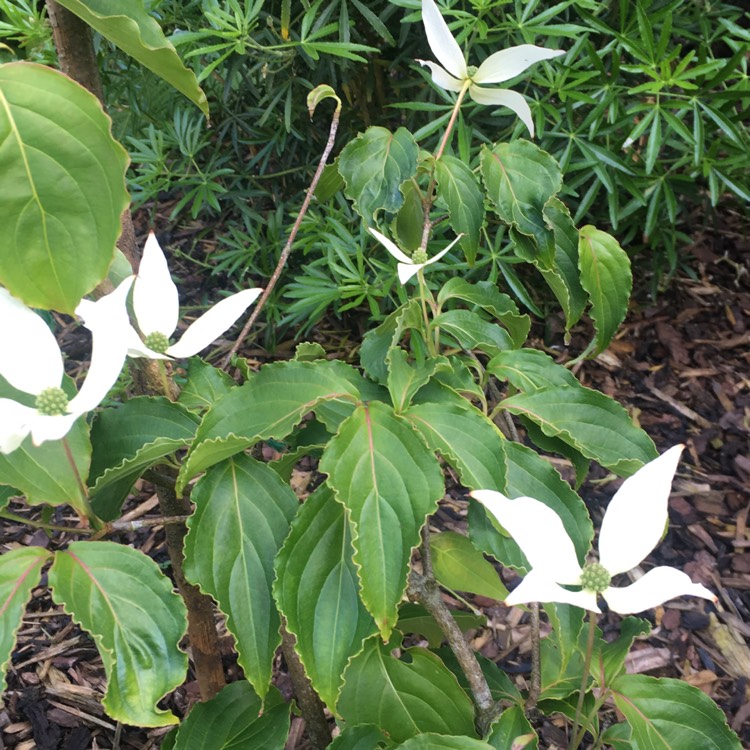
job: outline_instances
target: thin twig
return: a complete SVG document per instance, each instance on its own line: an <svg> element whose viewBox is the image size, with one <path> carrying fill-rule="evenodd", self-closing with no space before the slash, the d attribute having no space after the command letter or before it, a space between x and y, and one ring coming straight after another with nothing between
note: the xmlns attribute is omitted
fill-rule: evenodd
<svg viewBox="0 0 750 750"><path fill-rule="evenodd" d="M317 168L312 180L307 190L306 195L275 269L262 294L254 307L253 311L230 350L221 363L221 368L226 369L258 317L279 279L290 254L292 246L311 201L334 144L340 116L340 108L337 107L332 117L328 139Z"/></svg>
<svg viewBox="0 0 750 750"><path fill-rule="evenodd" d="M541 641L540 626L540 611L538 602L532 602L529 606L531 618L531 672L529 693L525 704L527 710L535 708L541 692L540 639Z"/></svg>

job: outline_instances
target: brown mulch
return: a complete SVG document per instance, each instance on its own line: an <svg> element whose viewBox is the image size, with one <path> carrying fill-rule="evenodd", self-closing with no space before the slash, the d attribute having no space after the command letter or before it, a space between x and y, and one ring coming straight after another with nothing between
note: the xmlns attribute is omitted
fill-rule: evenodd
<svg viewBox="0 0 750 750"><path fill-rule="evenodd" d="M649 638L636 643L628 661L630 671L681 678L703 690L719 704L746 747L750 747L750 527L750 240L735 229L743 223L732 216L712 235L695 239L690 275L682 273L657 300L637 299L614 344L594 361L583 363L576 373L584 384L604 391L625 405L662 450L681 441L688 446L673 486L669 534L650 559L681 568L719 594L716 608L701 600L684 599L649 613L655 629ZM5 707L0 709L0 750L86 750L90 748L158 748L165 731L118 727L101 709L104 680L101 662L90 638L53 604L43 586L35 591L23 622L9 670ZM522 685L528 665L529 627L524 612L476 597L472 601L487 614L489 627L477 633L473 645L508 668ZM599 469L583 492L597 521L618 484ZM51 544L45 533L0 520L0 551L21 544ZM161 527L156 527L119 539L136 545L161 562L167 560ZM197 696L196 685L189 681L163 704L182 716ZM540 726L542 746L550 750L565 745L561 724L549 719ZM128 506L133 516L157 513L148 486L138 502ZM538 344L563 362L568 354L554 333ZM55 509L51 522L75 524L75 517L64 509ZM618 618L606 615L601 622L606 635L616 635ZM578 352L585 346L587 331L575 335L570 351ZM450 523L455 515L441 511L436 521ZM233 674L237 668L227 647L226 665ZM17 513L29 512L18 502L10 507ZM306 747L303 740L288 747Z"/></svg>

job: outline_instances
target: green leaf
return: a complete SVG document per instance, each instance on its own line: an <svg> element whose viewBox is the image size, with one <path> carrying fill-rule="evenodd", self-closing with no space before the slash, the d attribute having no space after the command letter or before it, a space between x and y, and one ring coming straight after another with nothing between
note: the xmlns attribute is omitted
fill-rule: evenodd
<svg viewBox="0 0 750 750"><path fill-rule="evenodd" d="M401 604L399 608L397 627L402 634L419 634L427 640L430 648L434 650L439 648L445 639L445 635L433 617L422 606L407 601ZM459 628L463 631L485 627L487 623L486 617L468 612L455 610L451 613ZM443 655L443 661L451 668Z"/></svg>
<svg viewBox="0 0 750 750"><path fill-rule="evenodd" d="M617 707L625 717L632 730L632 742L640 750L683 750L688 747L704 750L740 750L741 744L736 734L728 727L726 718L715 702L697 688L679 680L638 675L621 675L611 686L612 694Z"/></svg>
<svg viewBox="0 0 750 750"><path fill-rule="evenodd" d="M9 502L12 498L20 496L24 494L16 488L6 485L0 485L0 510L4 509L8 506Z"/></svg>
<svg viewBox="0 0 750 750"><path fill-rule="evenodd" d="M612 750L639 750L631 741L631 737L632 731L628 723L612 724L602 733L602 739L607 746L611 746Z"/></svg>
<svg viewBox="0 0 750 750"><path fill-rule="evenodd" d="M408 421L394 414L391 408L378 401L359 406L344 423L325 451L320 463L320 471L327 474L338 501L347 506L352 524L356 563L361 583L361 597L368 610L373 616L384 639L389 637L397 618L397 606L403 595L412 551L420 542L420 530L429 514L433 512L444 493L443 476L436 459Z"/></svg>
<svg viewBox="0 0 750 750"><path fill-rule="evenodd" d="M7 550L0 558L0 694L4 693L6 686L5 676L15 644L17 632L21 624L24 611L32 591L39 583L43 567L51 556L47 550L32 546Z"/></svg>
<svg viewBox="0 0 750 750"><path fill-rule="evenodd" d="M446 357L429 358L420 362L408 363L409 354L398 346L394 346L390 349L386 358L388 366L388 387L394 408L397 413L401 413L408 407L417 391L430 380L437 370L447 371L451 369L451 365Z"/></svg>
<svg viewBox="0 0 750 750"><path fill-rule="evenodd" d="M498 571L488 562L467 537L450 531L445 531L432 537L431 546L435 576L441 585L451 590L468 592L501 601L507 596L508 590L501 582Z"/></svg>
<svg viewBox="0 0 750 750"><path fill-rule="evenodd" d="M473 267L479 245L481 228L484 222L484 200L476 176L466 163L445 153L435 164L435 174L439 190L438 198L444 202L448 209L450 226L456 234L464 234L459 242L469 265Z"/></svg>
<svg viewBox="0 0 750 750"><path fill-rule="evenodd" d="M60 4L79 17L95 30L183 94L198 107L208 117L208 105L205 94L199 86L194 73L184 65L173 46L165 37L157 21L147 13L142 3L131 0L60 0Z"/></svg>
<svg viewBox="0 0 750 750"><path fill-rule="evenodd" d="M383 731L374 725L360 725L356 726L345 727L339 736L329 745L329 750L374 750L385 747L390 745Z"/></svg>
<svg viewBox="0 0 750 750"><path fill-rule="evenodd" d="M0 283L31 307L52 308L71 315L81 298L103 280L114 257L115 243L120 233L120 215L130 202L124 182L128 159L125 149L111 137L111 123L95 96L61 73L40 65L22 62L0 65L0 198L4 207L0 215L0 234L3 238L3 250L0 254Z"/></svg>
<svg viewBox="0 0 750 750"><path fill-rule="evenodd" d="M91 438L94 449L89 481L92 486L90 499L96 512L103 520L112 520L118 516L122 505L134 483L146 469L177 450L191 444L200 420L183 406L174 403L163 397L135 397L122 404L100 411L92 427Z"/></svg>
<svg viewBox="0 0 750 750"><path fill-rule="evenodd" d="M352 558L354 551L351 541L351 534L344 507L334 500L331 490L324 485L305 501L292 525L291 531L277 557L274 596L286 620L288 630L296 636L296 649L305 668L306 673L316 691L331 710L335 711L344 672L351 658L362 650L364 640L378 629L359 598L357 574Z"/></svg>
<svg viewBox="0 0 750 750"><path fill-rule="evenodd" d="M213 366L196 356L192 356L188 361L188 377L179 394L178 402L190 410L202 411L212 406L218 399L231 391L235 384L231 377L223 371Z"/></svg>
<svg viewBox="0 0 750 750"><path fill-rule="evenodd" d="M524 348L505 351L493 357L487 365L487 371L502 380L506 380L520 391L532 391L548 386L566 385L575 386L580 385L570 370L558 364L548 355L538 350Z"/></svg>
<svg viewBox="0 0 750 750"><path fill-rule="evenodd" d="M626 314L632 286L632 277L629 258L616 240L610 235L588 224L580 229L579 258L582 284L589 296L591 303L590 314L595 326L596 334L594 354L598 354L609 345Z"/></svg>
<svg viewBox="0 0 750 750"><path fill-rule="evenodd" d="M391 213L396 213L402 205L404 198L400 188L403 183L415 175L417 167L418 146L411 133L403 127L392 133L384 127L371 127L345 146L339 157L339 170L346 183L345 193L354 203L355 208L368 225L372 223L378 211L382 210Z"/></svg>
<svg viewBox="0 0 750 750"><path fill-rule="evenodd" d="M545 435L558 437L573 447L586 457L595 460L616 473L629 475L658 455L651 440L644 431L634 425L626 410L615 401L602 393L579 386L575 387L565 385L545 387L532 392L518 394L501 402L503 407L512 413L526 416L539 425Z"/></svg>
<svg viewBox="0 0 750 750"><path fill-rule="evenodd" d="M647 620L634 617L626 617L620 624L620 632L617 638L611 642L601 642L592 662L592 673L601 687L609 686L625 669L625 661L634 641L637 637L650 634L651 626Z"/></svg>
<svg viewBox="0 0 750 750"><path fill-rule="evenodd" d="M558 300L565 314L567 332L579 320L587 304L587 296L581 284L579 272L579 234L566 206L558 198L551 198L543 208L545 223L552 229L555 243L554 261L551 268L546 269L537 263L538 269Z"/></svg>
<svg viewBox="0 0 750 750"><path fill-rule="evenodd" d="M254 750L259 747L268 750L284 750L289 730L289 707L276 691L273 695L274 700L263 703L247 681L239 681L227 685L211 700L194 704L188 715L178 729L173 750Z"/></svg>
<svg viewBox="0 0 750 750"><path fill-rule="evenodd" d="M197 509L188 521L189 532L185 539L185 576L214 598L227 618L227 628L235 637L239 662L245 675L261 698L265 697L270 683L274 653L280 641L279 630L280 620L271 594L274 577L273 562L289 531L291 521L298 509L299 503L291 488L269 467L245 455L238 455L213 467L196 484L190 496Z"/></svg>
<svg viewBox="0 0 750 750"><path fill-rule="evenodd" d="M493 661L479 653L475 653L475 657L487 682L492 697L496 702L509 701L522 705L523 701L521 694L507 673ZM467 679L454 653L450 647L444 646L435 651L447 668L451 670L461 686L468 694L470 689ZM460 614L459 612L452 612L454 616Z"/></svg>
<svg viewBox="0 0 750 750"><path fill-rule="evenodd" d="M519 347L526 341L530 328L530 320L528 316L520 314L515 302L507 295L499 291L496 285L486 280L471 284L461 277L457 276L450 279L443 285L438 294L438 303L442 306L448 299L460 299L480 307L489 313L505 326L513 340L514 345Z"/></svg>
<svg viewBox="0 0 750 750"><path fill-rule="evenodd" d="M386 383L388 377L387 358L389 351L398 344L404 332L409 329L422 330L422 314L419 299L412 299L390 314L380 325L365 334L360 350L360 358L361 364L368 376L377 383Z"/></svg>
<svg viewBox="0 0 750 750"><path fill-rule="evenodd" d="M552 156L529 141L521 139L508 143L498 143L492 150L483 145L480 157L480 166L487 193L499 217L508 224L514 226L523 234L533 238L537 247L537 257L544 267L550 267L554 254L554 235L546 225L543 211L546 203L562 189L562 175L559 165Z"/></svg>
<svg viewBox="0 0 750 750"><path fill-rule="evenodd" d="M424 215L424 209L419 190L411 180L402 185L401 189L404 199L403 203L390 226L398 245L408 254L413 253L421 244Z"/></svg>
<svg viewBox="0 0 750 750"><path fill-rule="evenodd" d="M399 643L381 644L376 637L366 643L364 651L353 660L345 675L345 683L339 702L339 710L345 721L351 724L372 724L382 729L396 742L402 742L415 735L431 732L461 735L476 737L472 704L451 673L437 656L423 648L406 649L403 654L408 661L392 657L391 652Z"/></svg>
<svg viewBox="0 0 750 750"><path fill-rule="evenodd" d="M63 441L48 441L39 446L34 446L29 435L12 454L0 455L0 483L15 487L24 494L29 505L44 503L51 505L69 504L83 515L88 513L81 491L78 477L88 477L91 458L91 445L88 426L82 417L76 421L66 437L67 444L75 462L76 472L71 466Z"/></svg>
<svg viewBox="0 0 750 750"><path fill-rule="evenodd" d="M179 723L171 712L157 708L155 704L184 681L188 657L177 647L186 630L186 611L182 599L173 592L171 583L150 557L126 545L109 542L74 542L64 551L57 551L49 576L53 600L64 608L80 626L92 635L102 658L108 683L103 705L109 716L118 721L137 726L158 727Z"/></svg>
<svg viewBox="0 0 750 750"><path fill-rule="evenodd" d="M514 348L514 342L506 331L498 325L484 319L476 312L465 310L450 310L440 314L434 318L431 324L432 329L439 327L443 333L447 334L454 338L463 349L478 349L492 356L506 349Z"/></svg>
<svg viewBox="0 0 750 750"><path fill-rule="evenodd" d="M549 506L560 516L566 531L573 541L579 560L583 561L590 548L593 535L593 528L584 503L580 498L560 476L552 464L527 447L507 440L504 445L507 465L507 480L505 488L490 485L489 489L498 489L511 498L526 496L532 497ZM494 521L481 504L471 500L469 507L469 525L470 537L478 548L508 566L528 571L528 564L516 543L496 526Z"/></svg>
<svg viewBox="0 0 750 750"><path fill-rule="evenodd" d="M514 706L504 710L498 720L493 723L487 741L490 746L496 750L538 750L538 738L533 728L526 717L523 708Z"/></svg>
<svg viewBox="0 0 750 750"><path fill-rule="evenodd" d="M353 369L339 361L324 361L308 362L288 361L264 365L257 374L241 387L234 388L217 402L206 414L198 430L193 446L181 468L177 488L180 493L188 481L198 473L262 440L273 438L283 440L306 413L315 410L316 405L325 400L339 400L351 405L359 398L358 390L351 381L359 377Z"/></svg>
<svg viewBox="0 0 750 750"><path fill-rule="evenodd" d="M491 746L483 741L463 736L458 736L442 735L434 733L424 733L416 736L396 746L399 750L491 750Z"/></svg>

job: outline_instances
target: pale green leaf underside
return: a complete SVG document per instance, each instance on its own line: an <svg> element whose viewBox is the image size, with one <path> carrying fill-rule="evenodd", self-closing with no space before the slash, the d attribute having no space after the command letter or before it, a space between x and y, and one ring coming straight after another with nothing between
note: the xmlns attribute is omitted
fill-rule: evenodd
<svg viewBox="0 0 750 750"><path fill-rule="evenodd" d="M42 568L50 556L49 552L39 547L23 547L6 551L0 558L0 696L4 693L6 686L5 675L15 643L17 630L20 626L25 607L33 589L39 584Z"/></svg>
<svg viewBox="0 0 750 750"><path fill-rule="evenodd" d="M158 22L145 11L142 3L124 0L60 0L60 4L78 16L94 29L183 94L201 109L205 116L209 114L206 96L198 84L195 74L184 65L172 44L166 39Z"/></svg>
<svg viewBox="0 0 750 750"><path fill-rule="evenodd" d="M273 561L289 531L289 525L299 506L296 496L271 468L245 455L238 455L215 466L195 485L191 497L197 508L188 522L189 533L185 539L185 576L215 599L227 618L227 628L236 638L239 664L258 695L265 697L270 683L273 655L279 643L279 617L272 597Z"/></svg>
<svg viewBox="0 0 750 750"><path fill-rule="evenodd" d="M0 254L0 283L30 306L53 309L72 314L79 300L106 276L120 231L120 215L129 202L125 181L128 158L124 148L111 137L111 123L95 96L63 74L45 66L22 62L0 66L0 199L4 208L0 214L0 235L3 239L3 250Z"/></svg>
<svg viewBox="0 0 750 750"><path fill-rule="evenodd" d="M171 583L148 556L126 545L110 542L74 542L64 551L57 551L49 576L53 600L64 608L94 638L103 662L108 682L103 704L109 716L126 724L148 727L166 726L179 722L171 712L157 708L155 704L184 681L188 657L177 647L186 630L186 611L182 599L173 592Z"/></svg>
<svg viewBox="0 0 750 750"><path fill-rule="evenodd" d="M274 594L280 610L285 616L288 630L296 636L296 647L312 685L331 710L335 711L344 671L351 658L361 651L364 639L376 632L376 625L359 598L357 573L352 558L354 551L344 506L334 500L332 492L324 485L305 501L277 558Z"/></svg>

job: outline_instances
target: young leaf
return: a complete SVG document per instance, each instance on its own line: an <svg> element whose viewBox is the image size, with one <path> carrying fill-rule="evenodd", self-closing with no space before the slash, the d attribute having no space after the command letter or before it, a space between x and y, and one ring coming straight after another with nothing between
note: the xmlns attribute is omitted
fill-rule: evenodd
<svg viewBox="0 0 750 750"><path fill-rule="evenodd" d="M545 387L532 392L518 394L502 401L502 406L512 413L526 416L540 426L545 435L558 437L569 444L585 456L618 473L629 475L658 455L652 441L643 430L635 426L625 409L612 399L600 392L579 386L562 385Z"/></svg>
<svg viewBox="0 0 750 750"><path fill-rule="evenodd" d="M620 634L613 642L601 642L592 662L592 673L601 687L611 684L625 669L625 660L635 639L639 636L648 635L651 629L650 623L644 619L633 617L626 617L620 624Z"/></svg>
<svg viewBox="0 0 750 750"><path fill-rule="evenodd" d="M401 185L416 174L419 147L410 132L404 128L399 128L394 134L382 127L371 127L344 147L338 160L339 170L346 183L345 193L354 203L355 208L368 225L372 224L377 212L381 210L395 214L403 203L403 195L400 189Z"/></svg>
<svg viewBox="0 0 750 750"><path fill-rule="evenodd" d="M469 265L473 267L479 245L481 228L484 222L484 205L483 196L476 177L468 165L455 157L445 154L435 163L435 173L439 190L438 197L446 204L449 214L449 223L455 233L464 235L459 242Z"/></svg>
<svg viewBox="0 0 750 750"><path fill-rule="evenodd" d="M63 74L45 66L24 62L3 64L0 70L0 191L3 197L3 210L0 214L0 234L3 238L3 250L0 254L0 283L29 306L54 309L72 314L80 299L104 278L115 254L115 243L120 233L120 214L130 204L124 180L129 158L121 145L111 137L111 123L95 96Z"/></svg>
<svg viewBox="0 0 750 750"><path fill-rule="evenodd" d="M581 282L591 301L591 316L596 329L596 334L594 355L600 353L608 346L625 316L632 287L632 276L629 257L612 236L588 225L580 228L579 253L579 261L581 272Z"/></svg>
<svg viewBox="0 0 750 750"><path fill-rule="evenodd" d="M110 717L123 723L147 727L158 727L179 723L171 712L157 708L155 704L184 680L187 667L187 656L177 647L187 628L185 606L181 598L173 592L171 583L148 556L126 545L109 542L74 542L64 551L58 551L49 573L53 601L62 606L94 639L105 667L108 683L103 705Z"/></svg>
<svg viewBox="0 0 750 750"><path fill-rule="evenodd" d="M486 281L481 281L473 284L468 282L460 276L455 276L447 281L438 293L438 303L442 306L448 299L459 299L479 306L503 324L510 334L515 346L521 346L526 340L530 327L530 320L528 316L520 314L514 301L506 294L499 292L496 284Z"/></svg>
<svg viewBox="0 0 750 750"><path fill-rule="evenodd" d="M194 444L181 468L177 488L180 492L193 476L224 459L241 451L260 440L272 438L280 440L285 438L306 413L313 411L318 403L325 400L341 400L352 405L360 395L354 383L359 376L353 369L339 361L298 362L289 361L266 365L243 386L234 388L207 412L198 430Z"/></svg>
<svg viewBox="0 0 750 750"><path fill-rule="evenodd" d="M514 348L514 344L510 336L504 328L481 317L477 312L465 310L449 310L435 317L431 324L433 328L438 328L455 339L463 349L478 349L492 356L506 349Z"/></svg>
<svg viewBox="0 0 750 750"><path fill-rule="evenodd" d="M388 366L388 386L395 411L400 414L408 407L417 391L438 371L447 371L451 369L448 359L444 357L429 358L420 362L408 363L408 353L396 345L390 349L386 358Z"/></svg>
<svg viewBox="0 0 750 750"><path fill-rule="evenodd" d="M20 626L25 607L33 589L39 584L42 568L51 556L49 552L39 547L31 546L9 550L0 556L0 695L6 690L5 674L15 645L16 634Z"/></svg>
<svg viewBox="0 0 750 750"><path fill-rule="evenodd" d="M436 459L408 421L394 414L391 408L379 401L361 405L342 425L338 434L331 440L320 462L320 471L326 473L338 500L349 510L354 535L355 561L359 568L362 601L374 618L384 639L389 637L397 618L397 606L404 592L411 552L420 542L420 530L427 516L433 512L444 492L443 477Z"/></svg>
<svg viewBox="0 0 750 750"><path fill-rule="evenodd" d="M378 629L359 598L357 574L352 558L354 552L349 525L344 507L334 500L332 491L324 485L305 501L277 558L274 593L279 609L285 617L288 630L296 636L296 649L314 688L331 710L335 711L344 672L351 658L361 651L364 640Z"/></svg>
<svg viewBox="0 0 750 750"><path fill-rule="evenodd" d="M741 750L740 738L727 726L726 718L715 702L697 688L679 680L626 674L617 678L611 687L615 704L625 717L632 730L632 740L640 750L681 750L685 748L700 748L704 750Z"/></svg>
<svg viewBox="0 0 750 750"><path fill-rule="evenodd" d="M280 640L279 631L280 620L272 597L273 561L289 531L290 523L300 505L291 488L269 467L245 455L238 455L215 466L195 485L191 497L197 508L188 522L189 532L185 539L185 576L215 599L227 618L227 628L235 637L240 664L245 675L262 699L266 694L270 683L273 657Z"/></svg>
<svg viewBox="0 0 750 750"><path fill-rule="evenodd" d="M95 30L187 97L208 117L209 113L207 100L193 72L184 65L173 46L165 37L157 21L147 13L142 4L121 0L114 2L110 0L60 0L60 4L79 17Z"/></svg>
<svg viewBox="0 0 750 750"><path fill-rule="evenodd" d="M191 444L200 419L185 408L162 397L135 397L122 404L100 411L92 428L92 444L94 448L89 482L92 486L90 500L98 515L105 520L113 520L119 514L122 504L137 478L148 468L164 457Z"/></svg>
<svg viewBox="0 0 750 750"><path fill-rule="evenodd" d="M498 720L493 723L487 742L494 750L538 750L538 738L533 728L526 717L523 709L519 706L513 706L504 710Z"/></svg>
<svg viewBox="0 0 750 750"><path fill-rule="evenodd" d="M455 678L436 655L422 648L412 648L405 651L409 662L392 657L393 642L383 645L375 637L366 642L364 651L352 661L345 675L345 683L339 702L339 710L345 721L351 724L373 724L382 729L396 742L402 742L415 735L430 732L476 737L471 701L458 684Z"/></svg>
<svg viewBox="0 0 750 750"><path fill-rule="evenodd" d="M432 537L431 547L435 576L441 585L454 591L464 591L501 601L507 596L508 591L501 581L498 572L484 557L468 538L455 532L445 531Z"/></svg>
<svg viewBox="0 0 750 750"><path fill-rule="evenodd" d="M173 746L173 750L238 750L256 748L267 750L284 750L289 728L289 707L275 690L264 705L247 681L238 681L225 686L212 700L195 704L186 718L180 726Z"/></svg>

